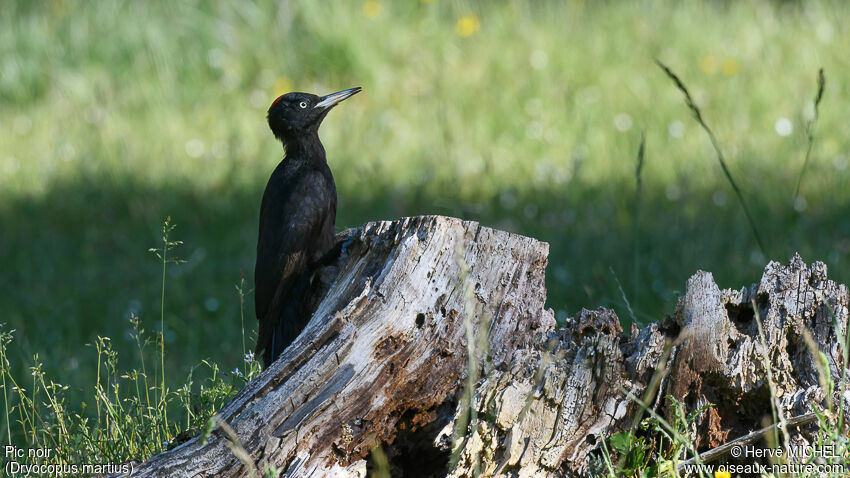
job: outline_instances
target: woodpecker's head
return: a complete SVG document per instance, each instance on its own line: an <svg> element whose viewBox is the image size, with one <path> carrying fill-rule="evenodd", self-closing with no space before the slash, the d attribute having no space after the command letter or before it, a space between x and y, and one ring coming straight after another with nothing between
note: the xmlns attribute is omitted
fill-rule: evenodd
<svg viewBox="0 0 850 478"><path fill-rule="evenodd" d="M293 92L281 96L274 100L269 108L267 116L269 126L276 137L285 143L297 137L317 132L322 121L329 111L338 103L362 90L359 86L320 97L309 93Z"/></svg>

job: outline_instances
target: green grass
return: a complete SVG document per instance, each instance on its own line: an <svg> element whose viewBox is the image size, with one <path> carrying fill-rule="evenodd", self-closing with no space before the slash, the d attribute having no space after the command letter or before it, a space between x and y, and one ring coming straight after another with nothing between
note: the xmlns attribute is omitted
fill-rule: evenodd
<svg viewBox="0 0 850 478"><path fill-rule="evenodd" d="M261 372L261 368L253 353L245 353L242 364L228 375L222 374L217 363L203 360L176 383L168 383L165 372L165 335L147 332L139 318L131 313L129 337L137 348L132 369L119 369L119 355L110 338L99 336L88 346L95 351L95 381L83 390L83 402L69 401L69 387L45 372L42 360L35 354L30 368L31 382L25 382L17 375L8 353L14 341L16 330L7 330L6 324L0 324L0 380L3 392L2 424L5 429L4 443L22 449L50 451L46 458L30 456L26 450L15 458L18 463L60 466L62 476L125 472L129 469L81 470L73 467L88 463L106 463L119 464L131 461L139 462L198 435L208 436L215 424L213 416L242 387ZM167 218L162 224L161 248L151 248L162 264L160 331L163 330L168 265L183 263L175 254L175 249L183 243L172 238L176 225ZM245 292L243 279L237 287L241 316ZM245 341L245 330L243 326L241 339ZM238 439L232 444L241 449Z"/></svg>
<svg viewBox="0 0 850 478"><path fill-rule="evenodd" d="M0 13L0 320L17 332L7 353L14 376L29 379L34 353L39 355L44 372L65 384L70 406L80 402L96 379L97 353L82 345L109 335L123 371L135 367L130 315L138 315L147 330L157 332L163 319L166 381L179 384L202 359L235 366L242 362L240 299L234 288L244 274L251 286L259 203L265 181L283 153L265 125L265 109L276 95L291 89L324 93L359 85L365 90L330 114L321 131L339 191L338 228L415 214L448 214L536 237L552 245L547 279L549 303L562 319L583 306L607 305L629 318L618 277L639 321L657 320L672 311L678 292L695 269L711 269L721 286L736 287L757 280L768 258L784 261L796 250L808 260L826 260L833 280L849 282L850 123L845 107L850 91L850 64L846 60L850 5L838 2L587 2L435 2L379 2L380 10L355 2L234 3L216 2L5 2ZM763 257L707 138L655 60L670 66L687 85L723 149L728 166L752 212L769 257ZM160 315L161 266L143 252L160 244L162 219L173 217L184 263L167 269L168 298ZM807 129L820 66L828 79L796 210L793 196L808 147ZM635 157L643 131L646 135L638 227L635 223ZM779 137L774 126L781 117L791 119L793 134ZM472 15L481 22L465 21L472 35L460 37L457 22ZM254 328L252 297L246 297L245 325Z"/></svg>

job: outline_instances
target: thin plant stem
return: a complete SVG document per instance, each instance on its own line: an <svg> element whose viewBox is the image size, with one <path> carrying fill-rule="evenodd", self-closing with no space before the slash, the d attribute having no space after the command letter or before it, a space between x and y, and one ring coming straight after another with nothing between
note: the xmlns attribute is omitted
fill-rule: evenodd
<svg viewBox="0 0 850 478"><path fill-rule="evenodd" d="M779 422L778 430L781 432L786 451L790 447L787 422L778 400L774 384L773 374L770 361L768 354L769 351L765 336L759 311L754 298L751 303L752 306L763 352L762 357L767 377L768 386L771 397L771 407L773 415L774 423ZM777 443L778 443L778 437L774 437Z"/></svg>
<svg viewBox="0 0 850 478"><path fill-rule="evenodd" d="M639 280L639 243L641 202L642 188L642 172L645 156L645 133L641 132L640 143L638 150L636 167L635 171L636 185L635 200L633 218L633 266L632 289L634 307L637 309L639 305L639 293L640 289ZM635 321L634 314L632 314L633 321Z"/></svg>
<svg viewBox="0 0 850 478"><path fill-rule="evenodd" d="M634 311L630 302L627 297L622 285L619 280L613 268L609 266L609 270L611 273L617 285L619 291L632 321L632 323L637 323L637 320Z"/></svg>
<svg viewBox="0 0 850 478"><path fill-rule="evenodd" d="M489 322L486 314L481 313L478 318L478 337L475 336L475 327L476 307L472 282L468 280L470 273L470 268L464 257L465 245L462 241L455 249L455 261L459 268L458 277L458 284L465 284L464 293L464 325L467 344L467 379L458 405L461 409L454 427L452 454L450 458L450 469L454 469L461 457L460 453L464 447L457 445L466 439L469 425L475 423L479 417L475 402L476 385L479 379L480 367L480 361L479 356L486 356L489 345ZM473 476L477 476L480 472L480 457L476 455L472 467Z"/></svg>
<svg viewBox="0 0 850 478"><path fill-rule="evenodd" d="M165 429L168 429L167 413L165 411L165 392L166 388L165 379L164 356L164 342L165 338L164 319L166 281L166 272L168 245L168 230L167 226L169 221L167 219L163 231L162 267L161 302L160 345L161 359L160 368L161 378L160 401L160 408L161 406Z"/></svg>
<svg viewBox="0 0 850 478"><path fill-rule="evenodd" d="M5 324L0 324L0 375L2 375L2 381L4 404L4 415L6 427L8 444L11 445L10 417L9 406L7 391L6 375L9 374L10 365L6 356L6 345L11 342L12 334L14 330L8 333L2 330Z"/></svg>
<svg viewBox="0 0 850 478"><path fill-rule="evenodd" d="M676 74L660 61L656 60L657 64L675 84L680 91L684 94L686 103L696 120L707 134L715 151L723 173L733 189L739 201L749 223L751 231L758 246L764 256L768 255L760 236L753 217L740 189L734 180L728 168L725 157L713 132L703 119L700 109L693 100L687 88L682 81Z"/></svg>
<svg viewBox="0 0 850 478"><path fill-rule="evenodd" d="M182 244L182 241L174 241L170 240L170 233L177 226L172 223L170 216L164 220L162 228L162 247L149 249L149 251L155 253L160 260L162 265L161 282L161 301L159 337L160 341L160 363L159 398L157 402L158 412L163 423L163 432L166 438L169 436L169 429L167 413L167 392L165 375L164 358L165 326L164 327L165 305L166 277L167 263L172 263L177 264L185 262L175 257L169 257L168 252L172 249Z"/></svg>
<svg viewBox="0 0 850 478"><path fill-rule="evenodd" d="M819 114L819 105L823 97L825 89L825 77L823 67L818 70L817 89L814 101L814 115L812 119L807 122L806 130L808 142L804 162L799 175L794 197L794 203L796 206L799 196L802 182L810 157L814 141L814 130Z"/></svg>

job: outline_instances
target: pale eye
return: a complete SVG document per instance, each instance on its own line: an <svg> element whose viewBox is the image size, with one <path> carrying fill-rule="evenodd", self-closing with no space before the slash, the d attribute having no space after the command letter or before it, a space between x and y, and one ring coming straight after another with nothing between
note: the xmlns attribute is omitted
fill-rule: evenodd
<svg viewBox="0 0 850 478"><path fill-rule="evenodd" d="M307 103L303 101L299 103L300 108L304 109L305 108L307 107Z"/></svg>

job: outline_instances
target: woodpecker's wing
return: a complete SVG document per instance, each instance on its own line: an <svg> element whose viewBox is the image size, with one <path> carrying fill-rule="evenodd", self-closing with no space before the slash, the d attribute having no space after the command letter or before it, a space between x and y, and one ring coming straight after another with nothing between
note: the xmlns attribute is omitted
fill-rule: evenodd
<svg viewBox="0 0 850 478"><path fill-rule="evenodd" d="M288 294L302 272L306 270L321 243L320 239L329 227L333 235L336 204L336 196L332 184L318 171L306 171L289 178L280 178L281 184L272 184L277 178L273 175L266 189L261 207L259 235L255 273L255 302L259 328L256 351L260 352L268 347L274 330L280 319L284 303L289 299Z"/></svg>

